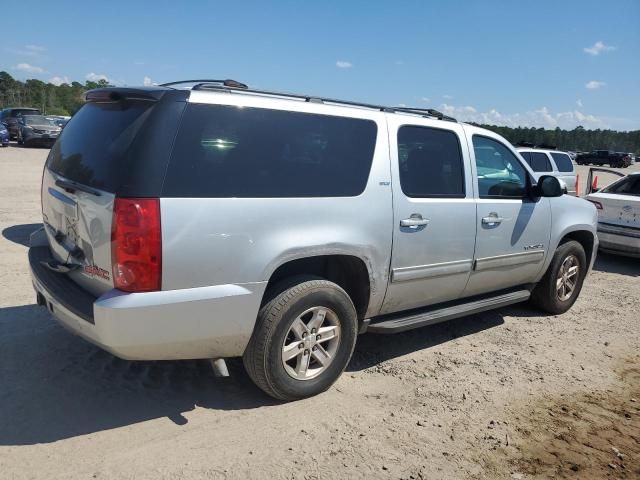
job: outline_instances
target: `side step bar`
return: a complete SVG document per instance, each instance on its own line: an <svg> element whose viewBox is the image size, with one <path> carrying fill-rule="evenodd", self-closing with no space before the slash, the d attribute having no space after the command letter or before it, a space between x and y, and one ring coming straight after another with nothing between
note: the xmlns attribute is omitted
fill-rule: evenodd
<svg viewBox="0 0 640 480"><path fill-rule="evenodd" d="M472 315L481 312L498 308L528 300L531 294L530 290L524 289L489 297L486 297L451 306L447 306L435 309L409 313L388 315L379 318L379 322L372 318L366 332L385 334L397 333L457 318Z"/></svg>

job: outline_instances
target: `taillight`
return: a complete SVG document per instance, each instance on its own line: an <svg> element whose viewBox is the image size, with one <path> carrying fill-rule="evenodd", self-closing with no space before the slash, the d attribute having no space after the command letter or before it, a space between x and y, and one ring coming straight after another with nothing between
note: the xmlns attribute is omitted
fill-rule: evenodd
<svg viewBox="0 0 640 480"><path fill-rule="evenodd" d="M603 209L603 207L601 203L597 201L589 199L587 200L589 201L595 205L596 209L601 210Z"/></svg>
<svg viewBox="0 0 640 480"><path fill-rule="evenodd" d="M114 203L111 241L112 251L112 267L114 286L121 290L129 292L139 292L161 290L162 255L160 207L159 199L135 198L116 198Z"/></svg>

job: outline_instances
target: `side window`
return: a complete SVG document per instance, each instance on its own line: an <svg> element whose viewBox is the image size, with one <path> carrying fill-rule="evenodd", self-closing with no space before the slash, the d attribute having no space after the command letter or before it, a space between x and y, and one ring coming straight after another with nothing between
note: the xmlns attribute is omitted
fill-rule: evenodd
<svg viewBox="0 0 640 480"><path fill-rule="evenodd" d="M546 153L540 152L529 152L529 159L524 158L529 161L528 163L534 172L549 172L553 171L550 161Z"/></svg>
<svg viewBox="0 0 640 480"><path fill-rule="evenodd" d="M443 197L460 198L465 196L464 179L464 170L460 144L457 134L448 130L416 126L401 126L398 131L398 149L400 180L402 190L407 197Z"/></svg>
<svg viewBox="0 0 640 480"><path fill-rule="evenodd" d="M375 122L364 119L246 107L242 108L218 105L188 104L174 146L162 193L167 197L255 198L319 197L357 196L363 192L367 184L376 144L377 126Z"/></svg>
<svg viewBox="0 0 640 480"><path fill-rule="evenodd" d="M632 175L634 176L629 176L615 183L610 186L603 189L603 193L611 193L625 195L640 195L640 175Z"/></svg>
<svg viewBox="0 0 640 480"><path fill-rule="evenodd" d="M523 198L527 188L527 175L526 171L517 158L506 146L496 140L478 135L473 135L473 143L477 170L479 194L480 198Z"/></svg>
<svg viewBox="0 0 640 480"><path fill-rule="evenodd" d="M570 158L567 154L561 153L552 153L551 154L558 168L558 171L563 172L573 172L573 164Z"/></svg>

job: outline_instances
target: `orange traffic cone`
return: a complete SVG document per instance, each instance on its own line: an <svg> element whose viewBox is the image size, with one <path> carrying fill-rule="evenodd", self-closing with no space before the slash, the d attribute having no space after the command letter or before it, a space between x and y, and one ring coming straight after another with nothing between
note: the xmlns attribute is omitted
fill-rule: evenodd
<svg viewBox="0 0 640 480"><path fill-rule="evenodd" d="M576 197L579 197L580 195L580 175L578 174L576 174Z"/></svg>
<svg viewBox="0 0 640 480"><path fill-rule="evenodd" d="M595 177L592 184L592 191L595 191L597 188L598 180L598 176L595 176Z"/></svg>

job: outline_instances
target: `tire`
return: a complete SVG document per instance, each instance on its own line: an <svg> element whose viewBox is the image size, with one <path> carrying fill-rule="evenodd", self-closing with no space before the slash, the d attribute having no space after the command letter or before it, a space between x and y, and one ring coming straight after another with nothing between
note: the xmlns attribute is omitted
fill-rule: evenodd
<svg viewBox="0 0 640 480"><path fill-rule="evenodd" d="M542 279L533 290L530 301L532 305L546 312L553 314L562 314L569 310L577 299L580 293L587 270L587 263L585 251L579 242L571 240L560 245L556 251L550 265ZM561 269L574 266L578 267L576 274L576 279L570 294L567 296L569 284L565 283L565 295L562 296Z"/></svg>
<svg viewBox="0 0 640 480"><path fill-rule="evenodd" d="M290 401L309 397L325 391L337 380L346 367L352 355L357 335L357 317L355 308L348 294L339 286L325 279L298 278L298 283L276 293L260 310L252 336L243 356L243 363L248 374L255 384L267 394L277 399ZM318 359L327 358L325 354L330 354L330 359L324 368ZM306 327L319 323L324 333ZM285 354L290 352L291 358L285 361ZM323 334L326 338L316 342ZM304 369L305 361L308 368ZM337 337L330 336L337 333Z"/></svg>

